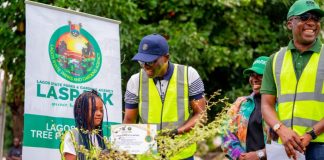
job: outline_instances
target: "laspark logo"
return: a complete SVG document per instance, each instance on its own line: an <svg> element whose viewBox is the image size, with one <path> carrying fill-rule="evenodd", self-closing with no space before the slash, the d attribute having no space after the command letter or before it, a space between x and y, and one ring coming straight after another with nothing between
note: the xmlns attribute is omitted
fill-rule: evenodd
<svg viewBox="0 0 324 160"><path fill-rule="evenodd" d="M89 32L83 29L81 24L72 24L69 20L69 24L61 27L56 30L53 34L50 40L49 45L49 54L52 65L58 75L67 80L74 83L84 83L89 81L95 77L101 68L102 58L101 52L99 47L96 41Z"/></svg>

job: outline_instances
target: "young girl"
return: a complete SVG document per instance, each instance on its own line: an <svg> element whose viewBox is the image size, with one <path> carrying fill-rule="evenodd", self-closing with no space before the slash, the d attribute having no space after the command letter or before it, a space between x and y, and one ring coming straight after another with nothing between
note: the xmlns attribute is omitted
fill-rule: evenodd
<svg viewBox="0 0 324 160"><path fill-rule="evenodd" d="M103 151L106 147L103 141L102 125L103 119L103 102L96 91L92 90L93 91L88 91L81 94L76 100L74 106L74 115L76 128L72 129L68 131L63 135L60 147L61 156L63 160L84 160L89 158L80 151L80 146L81 146L88 150L92 154L99 154L102 149Z"/></svg>

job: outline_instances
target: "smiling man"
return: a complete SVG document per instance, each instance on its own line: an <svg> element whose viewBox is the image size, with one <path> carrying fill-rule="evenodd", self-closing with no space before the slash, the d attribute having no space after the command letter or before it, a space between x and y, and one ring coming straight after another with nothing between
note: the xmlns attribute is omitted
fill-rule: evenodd
<svg viewBox="0 0 324 160"><path fill-rule="evenodd" d="M265 120L280 137L280 141L285 147L287 155L296 159L296 150L306 155L306 159L310 159L315 160L324 159L324 95L324 48L319 38L321 26L321 19L324 15L324 11L320 9L319 5L312 0L298 0L291 6L287 15L287 28L292 32L293 38L288 45L270 57L270 60L266 66L261 89L262 99L262 113ZM276 114L274 106L277 100L278 106L278 110Z"/></svg>
<svg viewBox="0 0 324 160"><path fill-rule="evenodd" d="M142 68L139 73L133 75L128 82L125 94L125 115L123 123L136 123L138 116L141 123L156 124L158 129L159 130L167 128L173 130L167 135L171 136L178 135L185 136L203 115L205 110L206 101L204 97L204 85L198 73L194 68L183 65L171 63L169 60L169 47L166 39L162 36L158 34L152 34L144 37L141 41L138 49L138 53L134 56L132 60L137 61ZM189 145L189 147L182 149L180 153L170 159L193 159L193 155L196 150L196 144ZM192 109L192 113L188 112Z"/></svg>

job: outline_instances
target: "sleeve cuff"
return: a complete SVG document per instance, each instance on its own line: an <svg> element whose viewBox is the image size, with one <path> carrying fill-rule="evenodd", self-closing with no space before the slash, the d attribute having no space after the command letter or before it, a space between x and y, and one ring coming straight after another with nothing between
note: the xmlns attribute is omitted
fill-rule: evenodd
<svg viewBox="0 0 324 160"><path fill-rule="evenodd" d="M189 101L193 100L197 100L203 98L204 97L204 93L203 92L198 94L197 94L189 97Z"/></svg>
<svg viewBox="0 0 324 160"><path fill-rule="evenodd" d="M277 95L277 93L273 91L264 90L260 90L260 93L263 94Z"/></svg>
<svg viewBox="0 0 324 160"><path fill-rule="evenodd" d="M136 103L137 104L133 104L125 103L125 108L128 109L137 109L138 108L138 104Z"/></svg>

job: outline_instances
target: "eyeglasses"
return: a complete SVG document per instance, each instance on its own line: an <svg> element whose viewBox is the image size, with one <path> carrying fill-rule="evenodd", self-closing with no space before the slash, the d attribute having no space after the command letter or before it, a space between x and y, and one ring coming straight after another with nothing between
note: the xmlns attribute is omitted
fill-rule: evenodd
<svg viewBox="0 0 324 160"><path fill-rule="evenodd" d="M144 68L144 65L151 67L156 63L158 59L155 60L151 62L146 62L138 61L138 62L142 68L143 66Z"/></svg>
<svg viewBox="0 0 324 160"><path fill-rule="evenodd" d="M295 17L298 17L301 21L306 22L304 21L309 21L311 19L315 21L315 22L319 22L321 19L322 18L317 15L310 13L306 13L298 16Z"/></svg>

